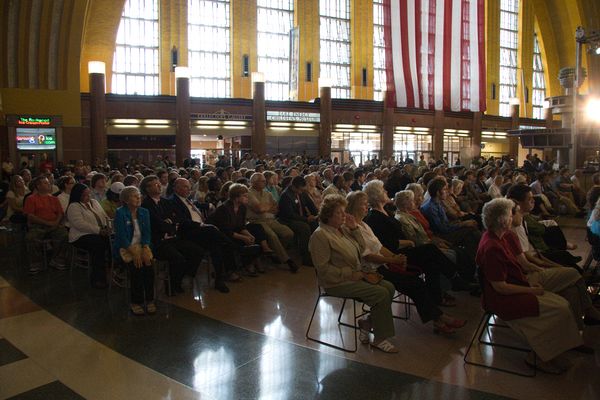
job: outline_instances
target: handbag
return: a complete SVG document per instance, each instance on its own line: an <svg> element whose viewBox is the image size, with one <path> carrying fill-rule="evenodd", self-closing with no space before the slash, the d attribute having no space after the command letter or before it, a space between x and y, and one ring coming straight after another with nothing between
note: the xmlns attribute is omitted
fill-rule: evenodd
<svg viewBox="0 0 600 400"><path fill-rule="evenodd" d="M134 247L139 248L140 248L140 253L142 257L151 260L154 258L151 250L149 246L145 246L143 247L142 248L140 244L135 244ZM133 261L133 255L128 249L124 248L120 248L119 251L120 255L122 259L125 263L129 263Z"/></svg>

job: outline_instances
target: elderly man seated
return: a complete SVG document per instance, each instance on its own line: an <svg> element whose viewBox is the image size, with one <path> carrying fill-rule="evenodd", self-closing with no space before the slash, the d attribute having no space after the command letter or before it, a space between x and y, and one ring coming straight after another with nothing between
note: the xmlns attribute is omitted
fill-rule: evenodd
<svg viewBox="0 0 600 400"><path fill-rule="evenodd" d="M287 263L291 272L297 272L298 266L289 256L284 247L293 241L294 235L293 231L287 226L282 224L276 220L275 216L278 211L278 206L270 192L265 190L266 184L266 179L262 173L254 173L250 179L251 187L248 194L248 207L247 216L249 221L255 223L261 224L267 236L267 240L270 247L274 251L279 262L283 262Z"/></svg>

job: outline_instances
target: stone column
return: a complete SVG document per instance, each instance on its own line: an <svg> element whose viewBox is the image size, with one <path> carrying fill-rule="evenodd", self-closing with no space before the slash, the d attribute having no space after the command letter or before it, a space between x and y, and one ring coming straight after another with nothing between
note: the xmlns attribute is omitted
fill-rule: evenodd
<svg viewBox="0 0 600 400"><path fill-rule="evenodd" d="M175 72L176 80L176 111L177 119L176 142L176 147L175 151L176 157L176 164L181 167L185 159L191 158L191 140L190 117L190 105L189 82L189 72L187 67L177 67Z"/></svg>
<svg viewBox="0 0 600 400"><path fill-rule="evenodd" d="M331 87L331 82L325 78L319 78L320 94L320 123L319 146L319 154L321 157L328 158L331 156L331 143L332 121L332 110Z"/></svg>
<svg viewBox="0 0 600 400"><path fill-rule="evenodd" d="M472 145L472 157L473 159L477 158L481 156L482 126L482 112L473 112L472 139L471 138Z"/></svg>
<svg viewBox="0 0 600 400"><path fill-rule="evenodd" d="M516 104L510 104L511 116L511 129L516 130L514 129L519 129L520 123L519 112L520 114L520 106L517 102ZM519 138L511 136L509 139L509 156L517 162L518 162L517 158L518 154Z"/></svg>
<svg viewBox="0 0 600 400"><path fill-rule="evenodd" d="M105 63L97 61L92 61L88 63L88 68L90 88L90 125L91 147L91 158L90 163L94 163L97 158L101 161L107 157L106 113L105 84Z"/></svg>
<svg viewBox="0 0 600 400"><path fill-rule="evenodd" d="M444 128L444 110L436 110L434 114L434 120L433 135L432 139L433 151L433 156L435 160L443 159L443 150Z"/></svg>
<svg viewBox="0 0 600 400"><path fill-rule="evenodd" d="M383 121L382 142L382 153L381 160L392 157L394 153L394 142L393 138L394 132L394 115L395 105L391 102L389 102L387 95L384 95Z"/></svg>
<svg viewBox="0 0 600 400"><path fill-rule="evenodd" d="M265 90L264 75L259 72L253 72L252 77L253 93L252 91L253 105L253 118L252 141L251 139L252 147L252 152L260 156L266 154L266 118L265 95Z"/></svg>

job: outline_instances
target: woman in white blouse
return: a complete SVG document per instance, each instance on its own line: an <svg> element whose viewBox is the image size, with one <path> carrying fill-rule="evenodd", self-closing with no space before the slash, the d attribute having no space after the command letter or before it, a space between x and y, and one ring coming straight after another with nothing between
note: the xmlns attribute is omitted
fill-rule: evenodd
<svg viewBox="0 0 600 400"><path fill-rule="evenodd" d="M347 195L348 204L346 212L354 217L361 232L364 243L362 255L362 267L364 273L376 272L382 275L384 279L394 284L395 289L413 300L423 323L433 321L433 333L449 335L455 333L455 329L461 328L466 324L465 320L455 319L442 312L437 305L422 279L406 270L407 263L406 256L392 253L389 249L383 246L368 224L363 221L368 212L368 197L365 192L355 191ZM401 268L405 272L399 272ZM390 269L394 265L394 270Z"/></svg>
<svg viewBox="0 0 600 400"><path fill-rule="evenodd" d="M105 270L106 262L106 255L110 248L109 237L110 231L108 227L108 217L98 202L94 199L90 199L90 189L85 185L77 183L72 189L66 214L70 226L69 233L69 242L78 248L84 249L89 252L92 271L90 275L91 283L92 287L101 289L107 287Z"/></svg>

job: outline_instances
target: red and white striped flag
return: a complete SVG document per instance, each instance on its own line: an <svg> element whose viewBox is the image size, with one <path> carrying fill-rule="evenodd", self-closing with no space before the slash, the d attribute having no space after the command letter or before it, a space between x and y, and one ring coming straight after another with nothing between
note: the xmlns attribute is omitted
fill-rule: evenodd
<svg viewBox="0 0 600 400"><path fill-rule="evenodd" d="M399 107L419 108L452 111L484 111L486 104L486 75L484 45L484 0L384 0L384 37L386 48L386 69L388 100Z"/></svg>

